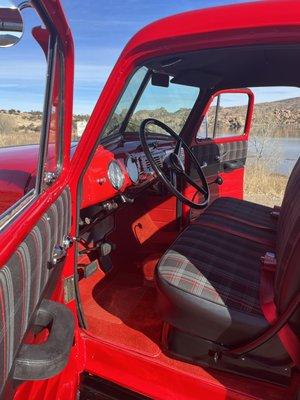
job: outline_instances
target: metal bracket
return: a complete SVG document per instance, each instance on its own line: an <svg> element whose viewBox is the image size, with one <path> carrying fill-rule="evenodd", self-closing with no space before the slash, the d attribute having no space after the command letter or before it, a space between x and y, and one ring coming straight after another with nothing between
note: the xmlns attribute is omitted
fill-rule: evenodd
<svg viewBox="0 0 300 400"><path fill-rule="evenodd" d="M44 177L44 182L48 185L52 184L57 178L57 173L53 172L45 172Z"/></svg>
<svg viewBox="0 0 300 400"><path fill-rule="evenodd" d="M65 257L67 253L67 249L71 247L74 241L74 239L70 236L66 235L68 236L64 236L62 243L63 244L55 244L53 249L52 251L51 264L54 265L58 264Z"/></svg>
<svg viewBox="0 0 300 400"><path fill-rule="evenodd" d="M56 244L53 249L52 251L51 264L54 265L58 264L66 255L66 250L63 246Z"/></svg>

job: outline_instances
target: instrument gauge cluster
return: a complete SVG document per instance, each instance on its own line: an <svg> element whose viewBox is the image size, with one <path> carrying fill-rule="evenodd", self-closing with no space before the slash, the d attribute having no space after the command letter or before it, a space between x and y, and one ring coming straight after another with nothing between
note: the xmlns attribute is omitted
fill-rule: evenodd
<svg viewBox="0 0 300 400"><path fill-rule="evenodd" d="M126 188L130 181L133 185L142 185L153 180L156 176L151 166L151 165L144 152L139 151L134 153L128 153L119 158L119 162L115 159L109 162L107 175L111 184L115 190L121 190L126 180ZM152 155L155 162L160 168L163 168L164 160L174 149L169 147L165 148L161 148L153 146ZM181 147L179 154L180 159L184 162L184 151Z"/></svg>
<svg viewBox="0 0 300 400"><path fill-rule="evenodd" d="M121 189L125 180L125 177L123 172L119 164L116 160L112 160L109 164L108 169L108 178L110 182L114 189L119 190Z"/></svg>
<svg viewBox="0 0 300 400"><path fill-rule="evenodd" d="M144 189L149 188L155 183L158 178L143 150L139 140L131 137L127 140L113 141L97 148L97 150L84 176L84 190L82 208L86 208L101 203L106 205L106 201L116 198L121 202L128 202L137 196ZM164 139L155 140L151 146L151 154L154 161L161 170L165 168L164 159L169 156L170 152L174 152L175 148L174 141ZM178 156L184 161L184 152L182 148Z"/></svg>
<svg viewBox="0 0 300 400"><path fill-rule="evenodd" d="M140 173L138 165L137 159L131 156L129 156L126 160L125 165L128 175L131 181L135 184L137 184L139 180Z"/></svg>

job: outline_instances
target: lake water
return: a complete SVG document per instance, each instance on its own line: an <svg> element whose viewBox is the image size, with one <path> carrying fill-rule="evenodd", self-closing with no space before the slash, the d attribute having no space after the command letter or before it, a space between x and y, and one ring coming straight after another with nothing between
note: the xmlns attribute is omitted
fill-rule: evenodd
<svg viewBox="0 0 300 400"><path fill-rule="evenodd" d="M280 174L288 176L290 173L300 155L300 137L279 137L277 138L273 138L268 140L265 144L258 138L257 144L256 148L252 140L249 140L248 157L251 158L255 157L258 151L262 151L263 156L270 160L270 164L272 171Z"/></svg>

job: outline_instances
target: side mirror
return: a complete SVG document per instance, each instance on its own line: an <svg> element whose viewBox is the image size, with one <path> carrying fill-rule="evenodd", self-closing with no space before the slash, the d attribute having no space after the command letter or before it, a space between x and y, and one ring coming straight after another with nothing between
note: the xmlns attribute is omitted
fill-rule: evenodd
<svg viewBox="0 0 300 400"><path fill-rule="evenodd" d="M19 9L12 5L11 6L4 0L0 0L0 47L10 47L18 43L21 38L23 34L23 20ZM4 6L3 3L7 3Z"/></svg>

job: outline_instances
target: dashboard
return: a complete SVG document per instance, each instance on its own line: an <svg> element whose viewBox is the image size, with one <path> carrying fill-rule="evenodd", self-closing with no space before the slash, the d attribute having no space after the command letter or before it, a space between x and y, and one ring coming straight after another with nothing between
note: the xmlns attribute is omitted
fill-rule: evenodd
<svg viewBox="0 0 300 400"><path fill-rule="evenodd" d="M152 169L148 160L144 153L137 135L129 134L125 137L118 137L112 138L104 144L99 145L84 176L83 186L82 209L105 201L119 195L127 195L133 198L144 188L154 182L157 178L155 173ZM168 136L165 137L161 136L153 136L153 140L149 140L149 146L156 163L162 168L165 157L175 150L175 141ZM184 153L182 149L181 156L184 162Z"/></svg>

